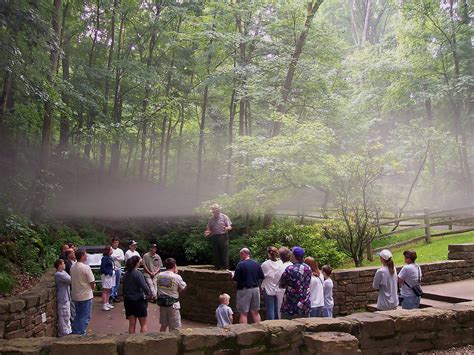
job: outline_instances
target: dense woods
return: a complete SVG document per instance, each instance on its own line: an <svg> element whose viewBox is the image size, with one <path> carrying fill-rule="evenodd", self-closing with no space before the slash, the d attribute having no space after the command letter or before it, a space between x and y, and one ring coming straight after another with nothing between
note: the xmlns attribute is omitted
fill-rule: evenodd
<svg viewBox="0 0 474 355"><path fill-rule="evenodd" d="M268 223L272 211L287 200L294 210L340 204L347 211L355 205L377 204L377 210L397 211L429 206L469 205L473 200L474 129L473 124L474 67L472 5L469 0L333 0L252 2L248 1L84 0L5 0L0 3L0 74L1 204L12 211L37 218L53 213L88 215L118 215L188 214L208 200L217 200L237 214L264 214Z"/></svg>

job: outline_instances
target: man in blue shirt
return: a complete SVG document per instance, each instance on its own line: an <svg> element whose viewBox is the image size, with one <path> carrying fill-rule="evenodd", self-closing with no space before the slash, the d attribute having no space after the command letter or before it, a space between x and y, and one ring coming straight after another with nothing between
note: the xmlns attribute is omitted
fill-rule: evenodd
<svg viewBox="0 0 474 355"><path fill-rule="evenodd" d="M236 307L239 314L239 322L245 324L248 322L248 316L249 310L252 315L254 322L257 323L261 320L259 312L260 308L260 282L264 279L264 275L260 265L255 261L250 258L250 251L247 247L240 250L240 258L241 260L237 265L233 278L233 280L237 282Z"/></svg>

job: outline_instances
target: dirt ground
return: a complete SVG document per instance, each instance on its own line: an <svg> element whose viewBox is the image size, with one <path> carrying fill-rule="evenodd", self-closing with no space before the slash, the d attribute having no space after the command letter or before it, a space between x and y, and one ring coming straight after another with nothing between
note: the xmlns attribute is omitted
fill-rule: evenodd
<svg viewBox="0 0 474 355"><path fill-rule="evenodd" d="M101 301L99 297L95 297L94 300L91 320L88 329L88 334L123 334L128 333L128 322L125 318L125 312L123 302L112 304L116 307L110 311L101 311ZM159 308L156 304L148 303L148 315L147 319L148 327L148 332L158 332L160 327L159 318ZM182 319L182 328L200 328L209 326L209 324L198 323ZM137 323L137 332L139 332L139 326Z"/></svg>

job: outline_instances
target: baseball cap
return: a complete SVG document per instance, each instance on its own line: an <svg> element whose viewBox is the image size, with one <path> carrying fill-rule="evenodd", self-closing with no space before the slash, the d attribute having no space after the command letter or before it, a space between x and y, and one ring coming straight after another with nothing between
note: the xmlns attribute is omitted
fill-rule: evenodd
<svg viewBox="0 0 474 355"><path fill-rule="evenodd" d="M292 251L293 255L297 258L303 258L305 252L303 248L298 246L294 246L292 249Z"/></svg>
<svg viewBox="0 0 474 355"><path fill-rule="evenodd" d="M137 245L138 243L134 240L130 240L128 243L129 246L133 245Z"/></svg>
<svg viewBox="0 0 474 355"><path fill-rule="evenodd" d="M392 254L389 249L384 249L377 254L379 256L383 259L387 261L391 259L392 258Z"/></svg>

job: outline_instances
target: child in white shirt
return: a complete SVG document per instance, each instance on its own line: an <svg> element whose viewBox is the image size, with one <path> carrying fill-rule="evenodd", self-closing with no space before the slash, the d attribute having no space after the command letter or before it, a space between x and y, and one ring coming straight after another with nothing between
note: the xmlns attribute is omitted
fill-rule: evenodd
<svg viewBox="0 0 474 355"><path fill-rule="evenodd" d="M332 268L328 265L324 265L322 268L322 272L324 276L323 292L324 296L323 317L327 317L332 318L333 316L333 308L334 304L333 295L333 282L330 276L332 272Z"/></svg>

